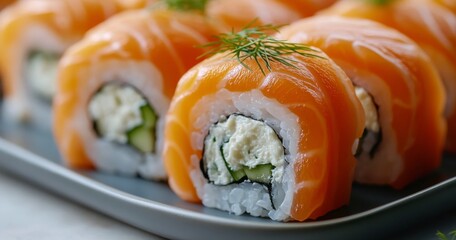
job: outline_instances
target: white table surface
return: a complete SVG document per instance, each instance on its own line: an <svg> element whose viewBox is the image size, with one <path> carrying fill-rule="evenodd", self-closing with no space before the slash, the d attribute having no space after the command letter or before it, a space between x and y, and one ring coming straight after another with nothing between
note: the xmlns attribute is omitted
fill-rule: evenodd
<svg viewBox="0 0 456 240"><path fill-rule="evenodd" d="M107 239L111 240L162 239L93 211L75 203L62 198L17 178L0 172L0 239L5 240L14 239L23 240L34 239L32 240L42 239L51 240L55 239L62 240L85 239L83 240L102 239Z"/></svg>

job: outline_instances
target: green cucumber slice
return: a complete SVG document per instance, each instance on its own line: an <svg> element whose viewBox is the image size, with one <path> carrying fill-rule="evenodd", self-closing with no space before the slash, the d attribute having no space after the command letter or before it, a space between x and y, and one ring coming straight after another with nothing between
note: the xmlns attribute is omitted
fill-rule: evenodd
<svg viewBox="0 0 456 240"><path fill-rule="evenodd" d="M144 153L149 153L154 151L155 145L155 138L153 132L154 130L149 127L145 127L144 125L141 125L137 127L130 130L127 134L127 136L129 144Z"/></svg>
<svg viewBox="0 0 456 240"><path fill-rule="evenodd" d="M143 126L149 128L155 128L156 123L157 119L157 115L154 110L153 110L149 104L145 104L140 107L140 111L142 119L143 119Z"/></svg>
<svg viewBox="0 0 456 240"><path fill-rule="evenodd" d="M256 182L268 184L271 182L272 171L273 167L272 164L261 164L263 165L258 165L254 168L244 167L244 171L248 179L254 182Z"/></svg>
<svg viewBox="0 0 456 240"><path fill-rule="evenodd" d="M145 104L140 107L140 111L143 122L142 124L132 129L127 132L127 136L129 144L141 151L141 152L146 153L154 152L155 148L155 127L157 120L157 116L155 112L149 104Z"/></svg>
<svg viewBox="0 0 456 240"><path fill-rule="evenodd" d="M221 155L226 167L228 170L230 174L234 180L235 181L239 181L246 176L244 170L242 168L239 170L232 170L228 163L227 162L224 155L223 150L223 145L224 147L223 143L220 147L220 151Z"/></svg>
<svg viewBox="0 0 456 240"><path fill-rule="evenodd" d="M246 173L245 173L244 169L236 170L232 170L229 168L228 168L231 175L236 182L241 180L246 177Z"/></svg>
<svg viewBox="0 0 456 240"><path fill-rule="evenodd" d="M39 59L48 62L58 62L61 57L61 54L56 53L52 52L40 51L31 51L28 56L29 61L30 60L35 59Z"/></svg>
<svg viewBox="0 0 456 240"><path fill-rule="evenodd" d="M250 168L246 166L238 170L232 170L226 160L223 151L223 145L224 147L223 143L220 147L220 149L221 155L226 167L233 178L235 182L237 182L245 178L246 178L254 182L265 183L263 184L268 184L271 182L272 170L274 168L272 164L266 164L258 165L253 168Z"/></svg>

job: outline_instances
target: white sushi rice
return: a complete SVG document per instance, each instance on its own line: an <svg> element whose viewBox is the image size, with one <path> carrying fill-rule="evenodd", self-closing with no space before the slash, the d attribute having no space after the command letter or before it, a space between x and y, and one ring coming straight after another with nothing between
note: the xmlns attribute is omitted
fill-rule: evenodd
<svg viewBox="0 0 456 240"><path fill-rule="evenodd" d="M163 150L163 146L165 117L170 101L163 93L163 79L161 74L155 66L148 62L110 60L97 63L79 75L88 78L88 86L79 90L80 100L78 103L78 109L73 119L73 124L80 134L84 142L84 147L89 158L93 160L97 168L103 171L127 175L133 175L138 174L145 178L158 180L165 179L166 175L161 156ZM158 116L156 128L156 133L157 139L156 144L155 153L147 154L141 153L129 146L116 143L99 138L94 131L88 108L89 103L96 91L104 85L115 82L120 83L126 83L136 89L145 89L141 93L153 107Z"/></svg>
<svg viewBox="0 0 456 240"><path fill-rule="evenodd" d="M272 193L275 210L272 206L268 189L262 184L246 182L222 186L218 186L208 183L199 167L200 157L192 155L193 170L190 174L198 194L205 206L212 207L228 211L237 215L248 213L254 216L267 216L274 220L285 221L289 219L294 192L294 181L293 162L298 156L298 142L300 131L300 127L298 123L298 117L285 106L273 99L266 98L259 90L241 93L228 91L223 89L212 95L203 97L193 108L191 119L197 119L194 123L194 128L199 130L192 132L192 147L197 150L203 150L204 139L208 132L211 125L217 122L222 117L237 113L256 119L260 119L270 126L282 139L285 150L285 159L289 164L285 166L282 181L278 183L272 182Z"/></svg>

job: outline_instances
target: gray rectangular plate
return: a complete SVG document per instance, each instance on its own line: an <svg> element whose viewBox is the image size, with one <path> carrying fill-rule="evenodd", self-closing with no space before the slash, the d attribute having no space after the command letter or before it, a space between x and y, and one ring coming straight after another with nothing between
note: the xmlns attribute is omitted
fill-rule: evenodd
<svg viewBox="0 0 456 240"><path fill-rule="evenodd" d="M283 223L247 216L236 216L220 211L185 202L172 193L165 183L151 182L137 178L130 178L105 174L93 171L73 171L63 166L49 130L32 124L21 126L0 119L0 170L15 174L65 197L144 230L166 237L176 239L215 239L224 239L249 238L266 240L279 238L284 239L320 239L337 238L350 239L381 238L402 227L424 218L429 217L453 207L456 200L456 156L445 156L441 168L403 190L396 191L386 187L378 187L354 185L350 205L332 212L318 220L301 223Z"/></svg>

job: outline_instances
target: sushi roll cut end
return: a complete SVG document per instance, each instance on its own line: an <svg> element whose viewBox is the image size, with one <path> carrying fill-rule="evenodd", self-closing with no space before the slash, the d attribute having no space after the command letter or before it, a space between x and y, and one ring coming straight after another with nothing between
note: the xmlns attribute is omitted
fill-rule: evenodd
<svg viewBox="0 0 456 240"><path fill-rule="evenodd" d="M282 142L272 128L265 123L261 121L240 115L235 114L213 125L205 139L202 163L202 169L208 180L216 185L226 185L235 182L249 181L264 184L269 184L272 182L279 182L282 178L285 161L284 148Z"/></svg>
<svg viewBox="0 0 456 240"><path fill-rule="evenodd" d="M122 144L127 144L139 151L143 153L153 153L155 150L155 126L158 118L154 110L144 97L137 90L130 86L113 83L105 85L94 95L89 104L89 109L90 115L94 123L95 130L100 137L106 140Z"/></svg>
<svg viewBox="0 0 456 240"><path fill-rule="evenodd" d="M363 88L359 87L355 87L355 92L357 97L362 105L364 111L365 117L365 128L362 137L359 139L359 143L355 155L358 158L371 158L373 157L381 142L381 130L379 120L378 108L372 96Z"/></svg>
<svg viewBox="0 0 456 240"><path fill-rule="evenodd" d="M39 51L34 51L28 56L25 73L26 72L25 80L29 83L31 88L34 92L48 100L51 100L55 94L56 90L56 84L58 63L60 59L61 55L56 53L45 52Z"/></svg>

